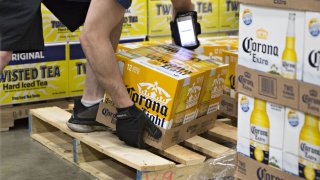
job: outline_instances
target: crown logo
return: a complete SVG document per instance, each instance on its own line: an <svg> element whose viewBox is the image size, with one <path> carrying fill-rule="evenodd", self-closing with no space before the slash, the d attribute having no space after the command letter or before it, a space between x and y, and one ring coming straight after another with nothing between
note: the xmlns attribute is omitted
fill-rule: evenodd
<svg viewBox="0 0 320 180"><path fill-rule="evenodd" d="M315 97L319 96L318 95L318 92L315 90L310 90L309 92L310 96Z"/></svg>
<svg viewBox="0 0 320 180"><path fill-rule="evenodd" d="M259 39L267 40L268 38L268 31L267 31L264 29L258 29L256 32L256 37Z"/></svg>
<svg viewBox="0 0 320 180"><path fill-rule="evenodd" d="M141 96L145 96L146 98L151 99L162 104L167 104L171 99L170 95L162 88L158 86L158 82L154 82L153 84L151 83L139 83L138 85L138 89L139 93Z"/></svg>

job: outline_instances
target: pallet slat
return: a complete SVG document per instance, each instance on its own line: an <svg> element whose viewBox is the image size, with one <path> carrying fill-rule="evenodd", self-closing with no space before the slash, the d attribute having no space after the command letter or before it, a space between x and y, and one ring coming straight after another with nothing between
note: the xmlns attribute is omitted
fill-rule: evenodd
<svg viewBox="0 0 320 180"><path fill-rule="evenodd" d="M48 132L44 133L36 134L31 135L32 138L43 144L51 150L53 151L65 159L71 162L73 161L73 155L72 151L73 149L72 142L72 138L70 137L68 137L60 131L55 131L57 132Z"/></svg>
<svg viewBox="0 0 320 180"><path fill-rule="evenodd" d="M215 127L208 131L208 133L209 135L217 137L236 144L237 140L237 128L235 127L222 122L217 121L215 124Z"/></svg>
<svg viewBox="0 0 320 180"><path fill-rule="evenodd" d="M191 165L198 164L205 161L206 157L194 152L183 147L179 145L175 145L163 151L160 151L160 154L162 154L167 157L177 162L181 163L185 165Z"/></svg>
<svg viewBox="0 0 320 180"><path fill-rule="evenodd" d="M229 150L231 149L211 141L199 136L195 136L195 137L188 139L184 142L184 146L185 144L186 146L201 152L207 155L215 158Z"/></svg>
<svg viewBox="0 0 320 180"><path fill-rule="evenodd" d="M66 125L66 123L71 116L71 114L57 107L52 107L48 108L35 109L31 110L31 114L36 117L50 124L73 137L83 142L114 159L131 167L140 171L154 171L158 170L167 169L176 165L172 162L145 150L141 150L127 146L114 135L109 132L102 132L85 134L72 132Z"/></svg>

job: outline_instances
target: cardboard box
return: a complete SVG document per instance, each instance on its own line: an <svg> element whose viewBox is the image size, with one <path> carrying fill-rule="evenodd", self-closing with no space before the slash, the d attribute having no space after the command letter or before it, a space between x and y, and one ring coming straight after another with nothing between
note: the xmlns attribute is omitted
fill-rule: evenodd
<svg viewBox="0 0 320 180"><path fill-rule="evenodd" d="M197 11L198 21L201 25L201 32L204 33L208 33L215 32L219 30L219 0L192 0L193 5L194 3L195 11Z"/></svg>
<svg viewBox="0 0 320 180"><path fill-rule="evenodd" d="M239 93L238 108L238 136L243 138L250 139L250 157L260 162L274 166L280 169L282 168L282 160L283 138L284 134L283 134L285 115L285 110L284 106L278 105L240 94Z"/></svg>
<svg viewBox="0 0 320 180"><path fill-rule="evenodd" d="M285 126L284 133L285 131L284 148L284 166L285 170L293 174L309 179L314 179L314 177L320 178L320 118L306 114L286 107L286 117ZM308 166L308 172L306 169Z"/></svg>
<svg viewBox="0 0 320 180"><path fill-rule="evenodd" d="M162 132L162 136L160 140L154 139L146 134L144 138L145 142L151 146L156 148L162 150L166 149L170 147L194 136L205 132L210 129L214 127L214 124L218 113L213 113L211 114L189 122L180 126L175 128L167 129L160 128ZM115 117L116 109L112 105L105 103L101 103L98 112L97 117L97 121L113 129L115 129L116 118Z"/></svg>
<svg viewBox="0 0 320 180"><path fill-rule="evenodd" d="M121 33L122 38L127 37L142 36L146 36L147 34L147 0L135 0L137 1L132 1L132 4L130 8L126 10L124 17L124 22L122 28L122 35Z"/></svg>
<svg viewBox="0 0 320 180"><path fill-rule="evenodd" d="M238 63L238 51L236 50L232 50L230 51L223 51L222 55L223 57L223 63L229 64L229 70L227 76L225 80L225 93L230 95L230 96L234 98L235 94L236 78L236 67Z"/></svg>
<svg viewBox="0 0 320 180"><path fill-rule="evenodd" d="M172 19L172 14L173 8L170 0L148 0L148 35L151 36L166 36L171 34L170 26L170 22Z"/></svg>
<svg viewBox="0 0 320 180"><path fill-rule="evenodd" d="M304 62L303 77L303 81L309 83L319 86L320 86L320 13L307 12L306 14L305 29L305 35L304 56Z"/></svg>
<svg viewBox="0 0 320 180"><path fill-rule="evenodd" d="M294 80L287 79L279 76L254 70L237 64L237 91L250 96L259 98L264 100L296 109L320 117L320 87L312 84L301 82Z"/></svg>
<svg viewBox="0 0 320 180"><path fill-rule="evenodd" d="M234 98L231 97L227 95L223 94L221 97L219 109L220 114L224 115L225 116L233 118L237 118L238 116L238 97Z"/></svg>
<svg viewBox="0 0 320 180"><path fill-rule="evenodd" d="M68 86L69 84L68 95L71 96L81 96L83 93L85 80L86 78L86 64L87 62L86 57L84 53L80 44L81 43L70 43L69 46L68 70L69 75Z"/></svg>
<svg viewBox="0 0 320 180"><path fill-rule="evenodd" d="M219 0L219 30L222 31L229 31L238 30L239 22L239 6L240 4L238 0Z"/></svg>
<svg viewBox="0 0 320 180"><path fill-rule="evenodd" d="M59 98L63 97L67 97L68 86L66 85L68 82L68 66L66 58L66 44L51 44L46 46L44 51L24 53L14 53L11 60L2 73L0 77L0 105L13 104Z"/></svg>
<svg viewBox="0 0 320 180"><path fill-rule="evenodd" d="M290 9L302 10L313 11L320 11L320 4L319 0L302 0L304 1L298 0L239 0L240 3L252 4L262 6L279 8Z"/></svg>
<svg viewBox="0 0 320 180"><path fill-rule="evenodd" d="M69 31L66 26L59 21L51 12L45 5L41 4L41 10L43 22L43 34L45 43L58 43L62 42L79 41L80 35L81 32L83 27L81 26L80 28L73 32Z"/></svg>
<svg viewBox="0 0 320 180"><path fill-rule="evenodd" d="M243 179L271 179L292 180L301 180L301 178L292 175L288 173L283 172L277 169L267 165L258 162L239 153L237 155L237 168L235 176L238 178Z"/></svg>
<svg viewBox="0 0 320 180"><path fill-rule="evenodd" d="M296 80L292 80L284 78L280 76L255 70L239 65L237 65L237 91L244 94L262 99L271 102L284 105L298 110L299 98L299 82Z"/></svg>
<svg viewBox="0 0 320 180"><path fill-rule="evenodd" d="M204 80L205 75L205 71L193 70L195 71L187 70L188 71L182 70L178 63L162 63L154 59L145 57L138 58L133 59L125 63L124 72L124 82L128 90L130 96L137 107L146 111L148 116L152 119L154 119L154 123L165 129L169 129L176 124L175 121L175 114L179 113L193 107L197 106L200 98L200 94Z"/></svg>
<svg viewBox="0 0 320 180"><path fill-rule="evenodd" d="M240 7L239 41L239 57L238 64L261 71L280 75L287 78L292 79L302 80L304 36L304 26L301 25L305 23L305 13L300 11L273 9L241 4Z"/></svg>

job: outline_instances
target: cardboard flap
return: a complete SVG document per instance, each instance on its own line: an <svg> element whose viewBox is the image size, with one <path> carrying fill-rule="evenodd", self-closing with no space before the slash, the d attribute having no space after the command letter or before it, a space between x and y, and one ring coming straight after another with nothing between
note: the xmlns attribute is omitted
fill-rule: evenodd
<svg viewBox="0 0 320 180"><path fill-rule="evenodd" d="M320 1L318 0L238 0L242 3L244 3L256 5L270 7L278 8L291 9L301 10L308 11L316 11L320 12Z"/></svg>
<svg viewBox="0 0 320 180"><path fill-rule="evenodd" d="M278 104L285 105L294 109L298 109L299 99L299 82L296 80L292 80L284 78L280 76L255 70L239 65L237 67L237 88L238 92L254 97Z"/></svg>

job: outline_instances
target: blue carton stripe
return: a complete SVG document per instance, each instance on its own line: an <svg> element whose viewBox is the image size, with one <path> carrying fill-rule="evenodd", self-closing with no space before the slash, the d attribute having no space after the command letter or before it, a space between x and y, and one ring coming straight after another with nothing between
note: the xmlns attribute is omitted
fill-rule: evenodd
<svg viewBox="0 0 320 180"><path fill-rule="evenodd" d="M47 62L56 61L62 61L66 60L66 54L65 45L58 45L54 46L46 46L44 51L33 52L23 53L15 53L12 55L12 59L9 63L9 65L19 65L37 63Z"/></svg>
<svg viewBox="0 0 320 180"><path fill-rule="evenodd" d="M86 59L86 57L83 50L82 49L81 45L79 44L71 44L70 47L70 60L82 59Z"/></svg>

